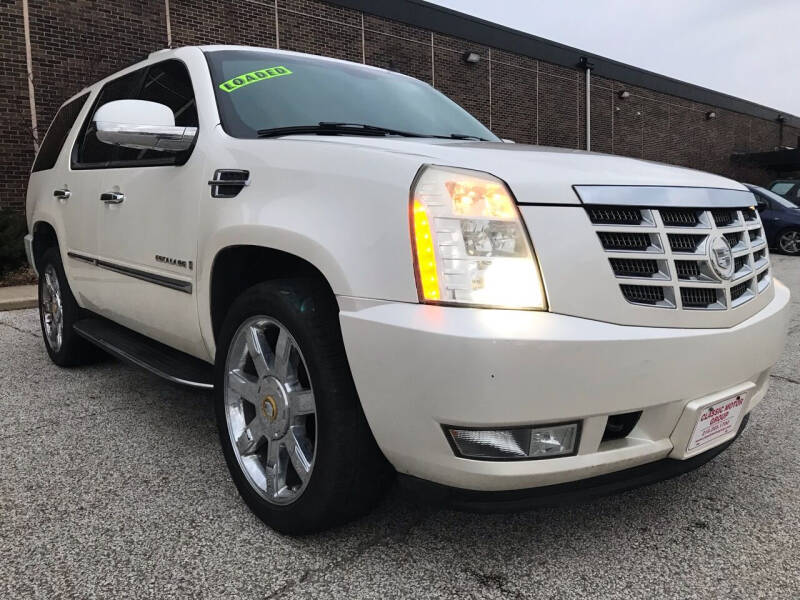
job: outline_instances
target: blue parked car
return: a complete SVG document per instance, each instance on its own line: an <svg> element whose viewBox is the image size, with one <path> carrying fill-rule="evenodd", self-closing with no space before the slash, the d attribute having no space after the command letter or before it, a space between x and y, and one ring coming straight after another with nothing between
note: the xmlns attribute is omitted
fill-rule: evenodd
<svg viewBox="0 0 800 600"><path fill-rule="evenodd" d="M791 255L800 255L800 207L786 198L761 187L749 184L744 184L755 194L758 204L758 208L769 245L783 253Z"/></svg>

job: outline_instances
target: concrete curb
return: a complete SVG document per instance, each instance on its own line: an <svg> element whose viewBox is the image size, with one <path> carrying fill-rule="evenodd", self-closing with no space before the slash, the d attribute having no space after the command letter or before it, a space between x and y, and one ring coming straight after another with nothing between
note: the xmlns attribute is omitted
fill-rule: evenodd
<svg viewBox="0 0 800 600"><path fill-rule="evenodd" d="M0 287L0 311L5 311L23 309L36 307L38 302L38 291L36 285L24 285L20 286Z"/></svg>

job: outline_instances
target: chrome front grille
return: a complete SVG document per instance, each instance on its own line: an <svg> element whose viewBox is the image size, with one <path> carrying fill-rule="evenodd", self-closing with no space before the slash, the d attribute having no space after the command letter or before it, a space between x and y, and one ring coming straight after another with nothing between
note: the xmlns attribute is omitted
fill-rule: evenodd
<svg viewBox="0 0 800 600"><path fill-rule="evenodd" d="M712 209L711 214L714 222L717 227L725 227L733 225L736 221L737 213L730 209Z"/></svg>
<svg viewBox="0 0 800 600"><path fill-rule="evenodd" d="M721 289L702 287L681 287L681 295L682 303L684 308L709 308L713 306L720 308L724 308L724 296Z"/></svg>
<svg viewBox="0 0 800 600"><path fill-rule="evenodd" d="M700 223L702 212L694 209L673 208L671 209L665 209L661 211L662 222L667 226L672 226L695 227Z"/></svg>
<svg viewBox="0 0 800 600"><path fill-rule="evenodd" d="M745 255L741 255L734 258L734 273L738 273L744 269L748 268L749 264L749 256Z"/></svg>
<svg viewBox="0 0 800 600"><path fill-rule="evenodd" d="M610 258L612 269L621 277L632 277L651 278L659 274L659 266L658 261L646 259L636 259Z"/></svg>
<svg viewBox="0 0 800 600"><path fill-rule="evenodd" d="M769 258L764 231L757 211L749 208L661 208L593 205L585 207L624 298L630 303L643 306L684 310L728 310L748 302L767 289L771 281ZM709 246L722 235L731 247L734 273L730 279L721 278L712 262Z"/></svg>
<svg viewBox="0 0 800 600"><path fill-rule="evenodd" d="M706 236L704 235L686 234L668 234L669 243L673 253L688 253L692 254L696 253L698 248L704 243Z"/></svg>
<svg viewBox="0 0 800 600"><path fill-rule="evenodd" d="M605 223L616 224L637 225L642 224L642 219L641 211L635 208L619 207L588 207L587 211L591 221L596 224L601 224Z"/></svg>
<svg viewBox="0 0 800 600"><path fill-rule="evenodd" d="M652 247L653 251L661 251L660 245L653 244L653 238L650 234L627 232L599 232L599 237L604 249L612 251L630 251L649 252Z"/></svg>
<svg viewBox="0 0 800 600"><path fill-rule="evenodd" d="M674 264L678 278L682 280L700 280L700 261L692 261L676 260Z"/></svg>
<svg viewBox="0 0 800 600"><path fill-rule="evenodd" d="M665 295L666 290L665 287L633 285L622 284L620 287L627 300L633 303L657 306L664 305L667 301Z"/></svg>
<svg viewBox="0 0 800 600"><path fill-rule="evenodd" d="M730 289L731 300L734 302L738 299L742 297L748 290L749 286L748 282L744 282L733 286Z"/></svg>
<svg viewBox="0 0 800 600"><path fill-rule="evenodd" d="M741 249L742 239L742 232L736 232L734 233L725 233L724 235L733 250Z"/></svg>

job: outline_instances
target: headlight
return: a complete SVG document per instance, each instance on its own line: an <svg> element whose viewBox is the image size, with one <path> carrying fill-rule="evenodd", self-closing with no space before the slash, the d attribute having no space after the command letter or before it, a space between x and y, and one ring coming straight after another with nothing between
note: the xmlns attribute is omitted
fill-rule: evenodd
<svg viewBox="0 0 800 600"><path fill-rule="evenodd" d="M545 310L546 306L544 289L531 245L511 193L502 181L486 173L454 168L428 166L419 174L411 193L411 226L416 260L415 264L420 300L424 302L494 307Z"/></svg>

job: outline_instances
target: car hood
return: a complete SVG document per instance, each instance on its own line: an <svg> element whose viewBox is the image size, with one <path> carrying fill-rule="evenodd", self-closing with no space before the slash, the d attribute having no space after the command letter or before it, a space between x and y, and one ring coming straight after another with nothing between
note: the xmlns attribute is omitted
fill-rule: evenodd
<svg viewBox="0 0 800 600"><path fill-rule="evenodd" d="M288 139L347 146L418 157L421 164L436 164L485 171L505 181L520 202L535 203L575 204L580 202L572 187L574 185L612 185L706 187L748 191L743 185L723 177L691 169L666 165L649 161L571 149L556 148L522 144L418 138L340 136L334 137L296 136Z"/></svg>

